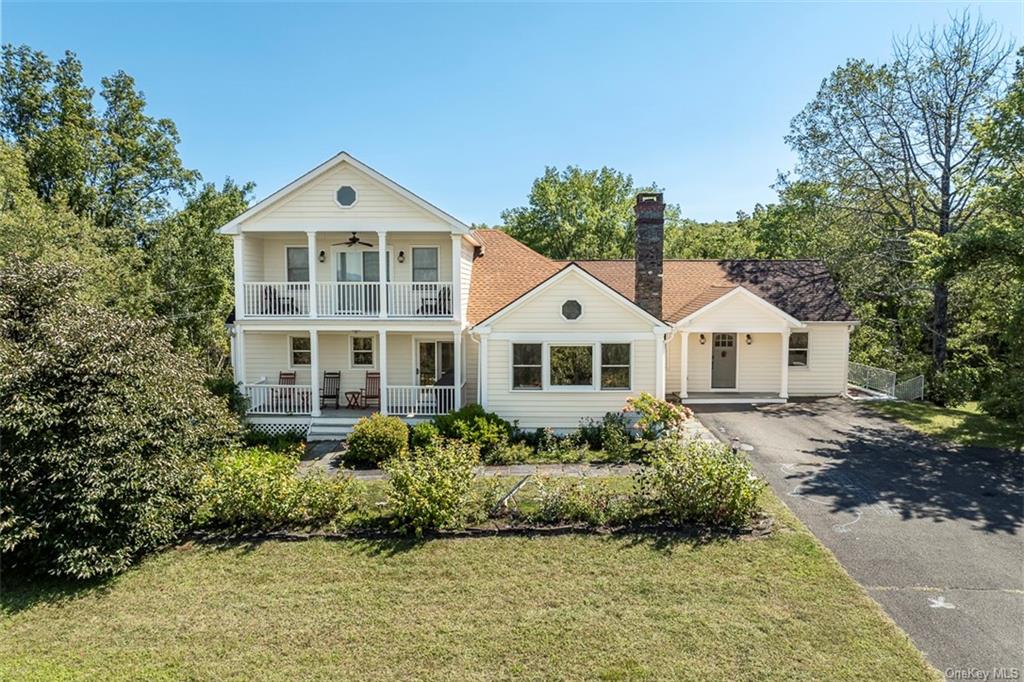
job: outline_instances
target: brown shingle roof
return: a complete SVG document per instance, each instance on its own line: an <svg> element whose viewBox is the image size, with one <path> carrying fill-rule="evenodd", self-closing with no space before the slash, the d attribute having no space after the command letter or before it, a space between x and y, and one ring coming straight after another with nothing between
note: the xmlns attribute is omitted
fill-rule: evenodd
<svg viewBox="0 0 1024 682"><path fill-rule="evenodd" d="M822 262L813 260L665 260L664 265L664 288L661 320L676 323L740 285L801 321L853 321L852 312L842 299L837 286ZM468 319L474 324L488 317L534 288L572 262L629 299L634 300L634 260L552 261L498 230L477 230L475 234L484 243L485 255L474 262Z"/></svg>

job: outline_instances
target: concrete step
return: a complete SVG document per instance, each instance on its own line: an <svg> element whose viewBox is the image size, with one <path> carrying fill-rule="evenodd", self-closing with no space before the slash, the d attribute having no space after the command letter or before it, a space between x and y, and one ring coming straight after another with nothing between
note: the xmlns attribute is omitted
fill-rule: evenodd
<svg viewBox="0 0 1024 682"><path fill-rule="evenodd" d="M351 433L352 427L345 425L315 425L310 428L307 437L308 442L309 441L341 440L345 438Z"/></svg>

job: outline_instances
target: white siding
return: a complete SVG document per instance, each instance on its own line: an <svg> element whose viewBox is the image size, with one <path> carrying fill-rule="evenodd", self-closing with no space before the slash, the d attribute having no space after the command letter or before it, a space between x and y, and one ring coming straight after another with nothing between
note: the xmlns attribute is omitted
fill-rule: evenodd
<svg viewBox="0 0 1024 682"><path fill-rule="evenodd" d="M463 338L462 344L465 360L463 375L465 382L465 386L463 398L463 404L479 402L478 395L478 376L479 370L478 365L479 343L466 333Z"/></svg>
<svg viewBox="0 0 1024 682"><path fill-rule="evenodd" d="M467 309L469 298L473 265L473 259L475 252L475 248L467 239L461 239L461 257L460 261L461 275L461 320L466 320Z"/></svg>
<svg viewBox="0 0 1024 682"><path fill-rule="evenodd" d="M243 237L243 281L263 281L263 247L262 238L254 237L247 235Z"/></svg>
<svg viewBox="0 0 1024 682"><path fill-rule="evenodd" d="M652 331L653 323L641 314L616 300L617 295L603 291L578 274L570 273L521 306L512 310L492 324L494 331L521 331L562 333L593 332ZM561 317L561 308L564 302L570 299L579 301L583 308L582 316L574 321L567 321Z"/></svg>
<svg viewBox="0 0 1024 682"><path fill-rule="evenodd" d="M705 334L706 343L701 346L699 338L701 333L689 333L688 338L687 385L688 392L710 391L710 349L712 342L710 334Z"/></svg>
<svg viewBox="0 0 1024 682"><path fill-rule="evenodd" d="M679 392L681 386L680 375L680 352L682 335L677 333L672 338L667 345L666 350L666 364L667 368L666 381L666 395Z"/></svg>
<svg viewBox="0 0 1024 682"><path fill-rule="evenodd" d="M303 230L314 224L341 229L366 229L377 225L408 229L439 229L447 232L450 228L445 222L347 164L342 164L244 221L239 227L243 230L292 229ZM342 208L335 202L335 191L344 184L356 188L358 195L357 203L349 208Z"/></svg>
<svg viewBox="0 0 1024 682"><path fill-rule="evenodd" d="M779 314L741 293L734 295L695 317L687 326L692 330L726 332L736 332L754 329L782 329L785 323Z"/></svg>
<svg viewBox="0 0 1024 682"><path fill-rule="evenodd" d="M846 390L845 382L847 358L847 343L848 327L844 324L822 324L808 323L807 330L809 334L808 368L789 368L789 396L814 396L837 395Z"/></svg>

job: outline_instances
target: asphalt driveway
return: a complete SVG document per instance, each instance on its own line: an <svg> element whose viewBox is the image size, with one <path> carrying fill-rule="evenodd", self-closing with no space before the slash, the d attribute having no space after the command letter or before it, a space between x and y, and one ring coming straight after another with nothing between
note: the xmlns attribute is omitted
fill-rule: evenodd
<svg viewBox="0 0 1024 682"><path fill-rule="evenodd" d="M1001 668L1005 679L1024 679L1024 469L1020 455L979 448L962 448L933 440L843 398L757 407L708 405L694 407L700 420L723 439L739 438L755 466L784 501L895 620L940 671L955 679L996 679Z"/></svg>

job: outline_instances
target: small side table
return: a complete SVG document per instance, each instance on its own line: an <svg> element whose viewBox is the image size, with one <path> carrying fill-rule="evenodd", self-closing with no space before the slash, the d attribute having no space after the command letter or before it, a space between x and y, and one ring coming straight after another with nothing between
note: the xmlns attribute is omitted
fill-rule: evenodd
<svg viewBox="0 0 1024 682"><path fill-rule="evenodd" d="M359 409L362 392L361 390L356 390L354 391L346 391L345 394L348 409Z"/></svg>

